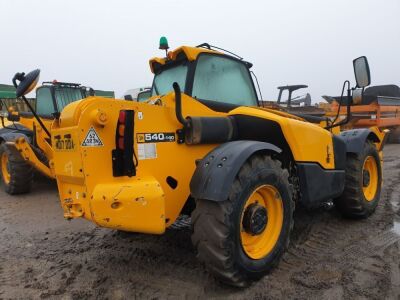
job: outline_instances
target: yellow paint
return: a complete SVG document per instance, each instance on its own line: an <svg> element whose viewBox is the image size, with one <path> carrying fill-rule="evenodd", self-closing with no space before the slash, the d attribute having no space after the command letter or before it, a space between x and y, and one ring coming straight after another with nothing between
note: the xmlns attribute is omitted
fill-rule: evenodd
<svg viewBox="0 0 400 300"><path fill-rule="evenodd" d="M108 184L98 184L93 192L93 197L90 201L92 219L96 224L100 226L139 232L160 234L165 231L165 204L164 193L158 181L154 177L133 178L129 184L122 185Z"/></svg>
<svg viewBox="0 0 400 300"><path fill-rule="evenodd" d="M6 184L9 184L11 177L10 173L9 172L9 165L8 156L4 151L1 156L1 170L3 179Z"/></svg>
<svg viewBox="0 0 400 300"><path fill-rule="evenodd" d="M16 122L33 131L36 129L35 133L37 146L41 149L48 159L51 162L53 158L53 151L48 141L47 142L48 137L45 131L41 127L37 120L32 116L21 116L19 122ZM17 141L13 142L8 142L9 144L11 143L20 151L22 156L26 160L36 168L39 171L43 174L51 178L54 178L54 174L51 168L51 163L50 168L44 164L39 160L29 144L23 138L20 144L17 143ZM49 131L54 120L50 119L40 118ZM5 120L5 126L12 126L13 123Z"/></svg>
<svg viewBox="0 0 400 300"><path fill-rule="evenodd" d="M41 162L33 151L29 143L23 137L19 137L15 142L7 142L8 144L12 143L17 149L20 153L23 158L34 167L43 174L51 178L54 178L54 175L53 170Z"/></svg>
<svg viewBox="0 0 400 300"><path fill-rule="evenodd" d="M287 117L280 112L272 110L267 110L254 107L240 107L229 112L229 115L237 115L235 114L254 116L274 121L279 125L292 152L294 159L299 162L316 162L326 169L334 169L334 156L333 149L332 134L318 125L303 121L302 119L291 115ZM268 135L267 131L265 134Z"/></svg>
<svg viewBox="0 0 400 300"><path fill-rule="evenodd" d="M370 178L368 184L369 185L363 186L363 191L365 199L370 202L371 201L375 198L376 193L378 189L379 176L377 164L373 156L367 156L365 160L363 166L363 175L364 177L364 172L368 172Z"/></svg>
<svg viewBox="0 0 400 300"><path fill-rule="evenodd" d="M175 221L190 194L189 183L195 169L195 161L202 158L218 145L189 145L172 142L156 143L157 159L140 159L136 177L113 177L111 153L115 146L115 136L117 129L117 122L120 110L135 110L135 133L150 133L165 132L174 133L183 126L176 120L174 93L162 97L160 106L122 100L114 100L98 97L92 97L72 103L65 108L61 115L59 122L53 122L52 135L71 134L76 148L72 151L54 151L55 170L61 201L67 218L81 216L94 221L92 216L94 209L102 218L96 218L96 224L107 215L111 216L115 211L109 206L93 205L99 201L94 195L95 191L109 189L111 195L114 190L136 186L136 180L151 177L159 184L164 194L165 201L156 201L159 211L165 211L165 224L160 228L153 228L153 223L145 221L146 229L124 215L123 210L119 210L120 218L110 217L111 221L100 223L103 227L122 228L133 231L144 231L161 232ZM191 97L182 94L183 116L222 116L240 114L263 118L277 122L281 128L296 161L310 161L317 162L326 169L334 169L334 157L331 133L314 124L305 122L300 118L280 112L252 107L240 107L228 113L215 112ZM80 146L92 126L105 146L99 147L86 147ZM107 125L99 125L91 115L100 110L107 115ZM177 180L178 186L173 190L166 182L168 175ZM142 211L143 218L150 220L155 216L149 211ZM137 140L144 137L135 135L135 151L138 156ZM76 197L77 192L87 195L85 199ZM138 111L144 117L138 120ZM79 204L75 212L73 204ZM139 190L144 193L147 189Z"/></svg>
<svg viewBox="0 0 400 300"><path fill-rule="evenodd" d="M187 46L182 46L168 53L168 58L172 60L176 60L178 54L182 52L183 52L189 61L193 61L197 59L198 55L201 53L211 53L224 55L221 52L204 48L191 47ZM149 63L151 71L154 73L153 64L155 63L163 65L166 63L166 58L163 58L155 57L151 59L150 59Z"/></svg>
<svg viewBox="0 0 400 300"><path fill-rule="evenodd" d="M282 229L284 212L281 196L277 189L270 185L262 185L255 190L246 201L241 218L241 227L242 225L245 210L252 204L256 203L264 207L267 211L267 224L265 229L258 235L254 235L247 233L242 227L240 234L242 247L245 253L252 259L261 259L271 253L275 246L279 238Z"/></svg>

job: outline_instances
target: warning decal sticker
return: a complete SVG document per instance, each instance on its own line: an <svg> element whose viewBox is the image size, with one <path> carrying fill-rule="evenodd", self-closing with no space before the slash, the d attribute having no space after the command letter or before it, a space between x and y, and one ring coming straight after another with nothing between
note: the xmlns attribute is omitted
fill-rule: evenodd
<svg viewBox="0 0 400 300"><path fill-rule="evenodd" d="M153 159L157 158L157 153L156 144L154 143L146 143L148 144L142 143L144 144L137 144L138 150L138 159L140 160L149 159Z"/></svg>
<svg viewBox="0 0 400 300"><path fill-rule="evenodd" d="M94 147L103 146L103 144L100 138L93 127L91 127L88 132L83 142L82 141L82 146L89 147Z"/></svg>

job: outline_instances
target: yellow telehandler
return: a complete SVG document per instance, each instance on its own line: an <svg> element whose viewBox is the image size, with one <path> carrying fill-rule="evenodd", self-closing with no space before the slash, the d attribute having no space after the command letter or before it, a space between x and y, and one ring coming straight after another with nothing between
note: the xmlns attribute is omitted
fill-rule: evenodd
<svg viewBox="0 0 400 300"><path fill-rule="evenodd" d="M259 107L259 101L250 71L252 64L223 49L205 43L195 47L183 46L169 52L166 40L161 38L160 48L167 51L166 57L150 59L150 67L154 75L151 98L146 103L126 101L112 101L91 97L67 105L53 124L52 133L53 160L58 187L65 218L84 218L100 226L120 230L161 235L182 214L191 215L193 231L192 241L200 259L217 278L230 285L245 286L269 272L277 263L289 244L295 206L301 204L309 208L319 207L332 200L341 213L348 217L364 218L373 213L379 201L382 181L382 151L385 141L385 133L376 128L351 130L340 133L340 123L323 117L290 114L280 111ZM357 88L363 88L369 84L370 78L366 57L354 60ZM28 82L21 81L20 85L31 85L32 79Z"/></svg>
<svg viewBox="0 0 400 300"><path fill-rule="evenodd" d="M72 102L86 97L92 94L102 94L106 96L111 92L103 91L96 91L78 84L61 82L55 80L51 82L44 82L41 86L36 89L36 98L34 102L28 100L21 94L16 91L16 99L21 97L28 111L20 111L10 102L1 101L3 109L7 108L7 115L2 114L0 117L1 124L0 129L0 173L4 190L11 195L30 192L32 186L35 170L48 177L54 179L55 175L52 167L53 151L51 147L50 131L53 120L58 117L61 110L68 104ZM16 80L25 78L25 74L21 73L17 73L12 81L16 86ZM30 76L36 77L38 81L39 70L35 70ZM32 84L27 91L34 88Z"/></svg>

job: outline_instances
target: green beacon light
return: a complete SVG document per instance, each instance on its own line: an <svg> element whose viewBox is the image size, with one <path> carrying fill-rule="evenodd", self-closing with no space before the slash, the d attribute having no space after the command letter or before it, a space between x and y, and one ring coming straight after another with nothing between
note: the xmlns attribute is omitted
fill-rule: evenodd
<svg viewBox="0 0 400 300"><path fill-rule="evenodd" d="M167 50L169 49L168 42L167 38L163 36L160 39L159 45L159 49L165 50L166 52L167 55Z"/></svg>

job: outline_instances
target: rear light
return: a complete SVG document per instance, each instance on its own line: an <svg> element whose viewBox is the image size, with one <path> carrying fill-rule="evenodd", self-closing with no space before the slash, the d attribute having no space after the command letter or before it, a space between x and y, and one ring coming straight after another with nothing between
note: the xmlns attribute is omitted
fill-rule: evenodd
<svg viewBox="0 0 400 300"><path fill-rule="evenodd" d="M120 136L124 136L125 129L125 125L119 124L118 127L118 133Z"/></svg>
<svg viewBox="0 0 400 300"><path fill-rule="evenodd" d="M118 140L118 149L123 150L124 150L124 137L119 137Z"/></svg>
<svg viewBox="0 0 400 300"><path fill-rule="evenodd" d="M126 112L127 111L120 111L117 128L117 148L121 150L124 150L125 148L125 144L124 140L125 132Z"/></svg>
<svg viewBox="0 0 400 300"><path fill-rule="evenodd" d="M116 149L112 150L113 168L113 176L134 176L136 173L136 167L134 163L137 162L136 157L134 151L134 110L121 110L119 114L118 119L116 131ZM134 162L134 156L136 161Z"/></svg>
<svg viewBox="0 0 400 300"><path fill-rule="evenodd" d="M126 116L126 111L120 111L118 122L121 124L125 124Z"/></svg>

